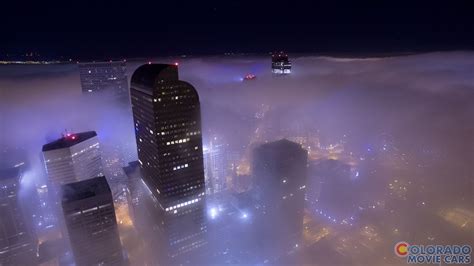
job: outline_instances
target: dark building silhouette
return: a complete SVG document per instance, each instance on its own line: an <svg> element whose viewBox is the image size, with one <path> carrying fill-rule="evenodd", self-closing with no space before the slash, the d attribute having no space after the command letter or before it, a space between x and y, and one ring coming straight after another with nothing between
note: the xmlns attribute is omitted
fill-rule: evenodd
<svg viewBox="0 0 474 266"><path fill-rule="evenodd" d="M199 201L204 191L204 174L201 129L200 106L197 92L189 83L179 80L177 66L173 65L151 64L139 67L132 76L131 91L132 105L136 134L139 161L143 172L143 179L165 210L172 211L195 202Z"/></svg>
<svg viewBox="0 0 474 266"><path fill-rule="evenodd" d="M178 70L176 65L154 64L140 66L134 73L131 80L131 98L141 176L149 193L144 201L149 219L157 224L153 228L158 237L151 239L153 246L160 247L159 252L160 259L168 258L164 263L178 263L182 259L187 260L192 252L205 245L206 241L203 236L207 229L204 214L204 198L205 192L200 110L200 106L198 94L192 85L178 79Z"/></svg>
<svg viewBox="0 0 474 266"><path fill-rule="evenodd" d="M252 165L252 173L254 177L254 195L256 202L256 230L258 245L256 247L262 249L261 254L265 256L268 254L277 254L288 250L298 246L302 232L304 211L305 191L307 175L307 151L302 148L299 144L284 139L277 141L264 144L254 149ZM267 223L271 220L271 226Z"/></svg>
<svg viewBox="0 0 474 266"><path fill-rule="evenodd" d="M90 94L100 92L109 92L114 96L113 99L128 102L128 82L126 72L126 61L109 61L107 62L86 62L78 64L81 84L83 94Z"/></svg>
<svg viewBox="0 0 474 266"><path fill-rule="evenodd" d="M71 247L77 265L96 265L100 264L113 265L120 265L124 264L122 249L120 241L111 191L106 179L104 176L67 184L62 186L62 205L65 223L67 228Z"/></svg>
<svg viewBox="0 0 474 266"><path fill-rule="evenodd" d="M361 196L357 191L363 191L362 185L359 180L352 175L350 165L338 160L328 159L324 159L311 164L309 169L308 195L307 200L311 207L312 211L316 211L331 218L331 222L338 223L350 221L350 217L356 213L361 202Z"/></svg>
<svg viewBox="0 0 474 266"><path fill-rule="evenodd" d="M0 169L0 265L32 265L36 263L37 246L37 240L31 226L28 222L30 220L21 205L19 197L21 178L20 168L14 168Z"/></svg>

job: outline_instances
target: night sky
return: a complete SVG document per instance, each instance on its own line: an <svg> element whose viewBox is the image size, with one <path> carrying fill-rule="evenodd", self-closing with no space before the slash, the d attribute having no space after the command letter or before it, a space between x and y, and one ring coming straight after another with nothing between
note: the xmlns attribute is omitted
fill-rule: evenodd
<svg viewBox="0 0 474 266"><path fill-rule="evenodd" d="M125 3L108 1L65 1L49 2L39 1L35 3L2 4L3 13L1 18L2 32L0 39L0 56L20 54L27 52L35 52L46 58L105 59L128 57L142 57L185 54L190 55L220 54L228 52L241 53L265 53L277 50L284 50L291 53L374 54L447 50L472 50L474 46L474 25L472 17L474 10L467 1L445 4L437 4L432 2L400 3L345 4L341 3L328 4L312 3L303 4L292 1L281 3L255 3L243 1L177 1L142 3L133 0Z"/></svg>

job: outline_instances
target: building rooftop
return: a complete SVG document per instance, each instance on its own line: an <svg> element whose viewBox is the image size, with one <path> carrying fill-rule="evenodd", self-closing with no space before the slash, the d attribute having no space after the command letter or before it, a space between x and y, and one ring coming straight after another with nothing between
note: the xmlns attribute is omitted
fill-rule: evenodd
<svg viewBox="0 0 474 266"><path fill-rule="evenodd" d="M280 140L271 142L263 144L256 148L256 150L279 150L281 149L286 150L288 149L300 151L304 150L301 146L300 144L291 141L287 139L282 139Z"/></svg>
<svg viewBox="0 0 474 266"><path fill-rule="evenodd" d="M284 52L279 52L281 53L276 53L272 55L272 62L288 62L289 60L289 59L288 55L283 53Z"/></svg>
<svg viewBox="0 0 474 266"><path fill-rule="evenodd" d="M132 86L135 85L140 85L148 87L153 87L157 80L178 80L178 70L177 65L165 64L146 64L141 66L135 70L132 76L131 81Z"/></svg>
<svg viewBox="0 0 474 266"><path fill-rule="evenodd" d="M13 167L9 168L6 168L0 169L0 180L11 179L15 178L19 178L20 176L20 168L18 167Z"/></svg>
<svg viewBox="0 0 474 266"><path fill-rule="evenodd" d="M98 177L77 182L73 183L66 184L61 186L62 194L62 202L71 202L80 200L105 194L111 194L111 190L105 177L101 176L102 177Z"/></svg>
<svg viewBox="0 0 474 266"><path fill-rule="evenodd" d="M88 131L86 132L76 133L72 134L68 134L61 138L57 140L44 145L43 146L42 150L43 152L53 150L67 148L75 145L93 137L97 136L97 133L94 131Z"/></svg>

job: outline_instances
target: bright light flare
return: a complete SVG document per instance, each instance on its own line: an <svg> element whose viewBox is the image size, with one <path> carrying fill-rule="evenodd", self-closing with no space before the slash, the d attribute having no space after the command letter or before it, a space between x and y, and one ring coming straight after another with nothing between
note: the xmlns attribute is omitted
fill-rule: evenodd
<svg viewBox="0 0 474 266"><path fill-rule="evenodd" d="M213 207L209 210L209 215L211 219L216 219L218 215L218 211L217 208Z"/></svg>

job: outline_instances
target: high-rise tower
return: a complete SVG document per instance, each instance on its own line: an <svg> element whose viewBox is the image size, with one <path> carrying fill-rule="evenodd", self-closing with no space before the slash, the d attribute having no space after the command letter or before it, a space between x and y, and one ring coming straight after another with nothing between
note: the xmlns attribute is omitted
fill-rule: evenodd
<svg viewBox="0 0 474 266"><path fill-rule="evenodd" d="M177 65L153 64L140 66L134 73L131 82L131 98L139 160L142 170L143 178L148 187L159 201L161 207L167 211L173 211L180 208L200 201L204 191L204 174L201 129L200 107L198 94L192 85L178 79Z"/></svg>
<svg viewBox="0 0 474 266"><path fill-rule="evenodd" d="M107 62L86 62L78 64L79 68L80 78L82 90L83 94L88 94L100 92L110 92L116 100L128 102L128 82L126 72L126 61L109 61Z"/></svg>
<svg viewBox="0 0 474 266"><path fill-rule="evenodd" d="M31 229L31 225L28 223L29 219L21 205L19 195L21 183L21 174L19 168L14 168L0 169L0 265L31 265L36 264L37 242L36 237Z"/></svg>
<svg viewBox="0 0 474 266"><path fill-rule="evenodd" d="M257 241L265 241L257 245L262 248L262 254L269 254L297 246L303 231L303 222L307 173L307 152L298 144L285 139L277 141L263 144L255 149L253 154L252 171L254 178L254 194L256 198L260 213L256 216L257 231L260 235ZM268 221L272 221L272 226L268 227Z"/></svg>
<svg viewBox="0 0 474 266"><path fill-rule="evenodd" d="M141 176L149 193L144 200L148 209L146 221L153 221L153 232L143 232L143 237L148 242L153 256L165 265L196 262L195 258L200 256L203 247L207 242L205 235L207 228L205 221L204 200L205 193L199 96L191 84L178 79L178 70L176 65L154 64L140 66L134 73L131 80L131 98Z"/></svg>
<svg viewBox="0 0 474 266"><path fill-rule="evenodd" d="M87 179L103 175L101 157L97 135L95 131L90 131L74 134L68 134L57 140L43 146L43 152L44 160L49 180L56 186Z"/></svg>
<svg viewBox="0 0 474 266"><path fill-rule="evenodd" d="M77 265L97 265L101 264L112 265L120 265L124 263L116 219L113 200L110 188L104 176L67 184L62 186L62 206L65 223L68 231L72 250Z"/></svg>

